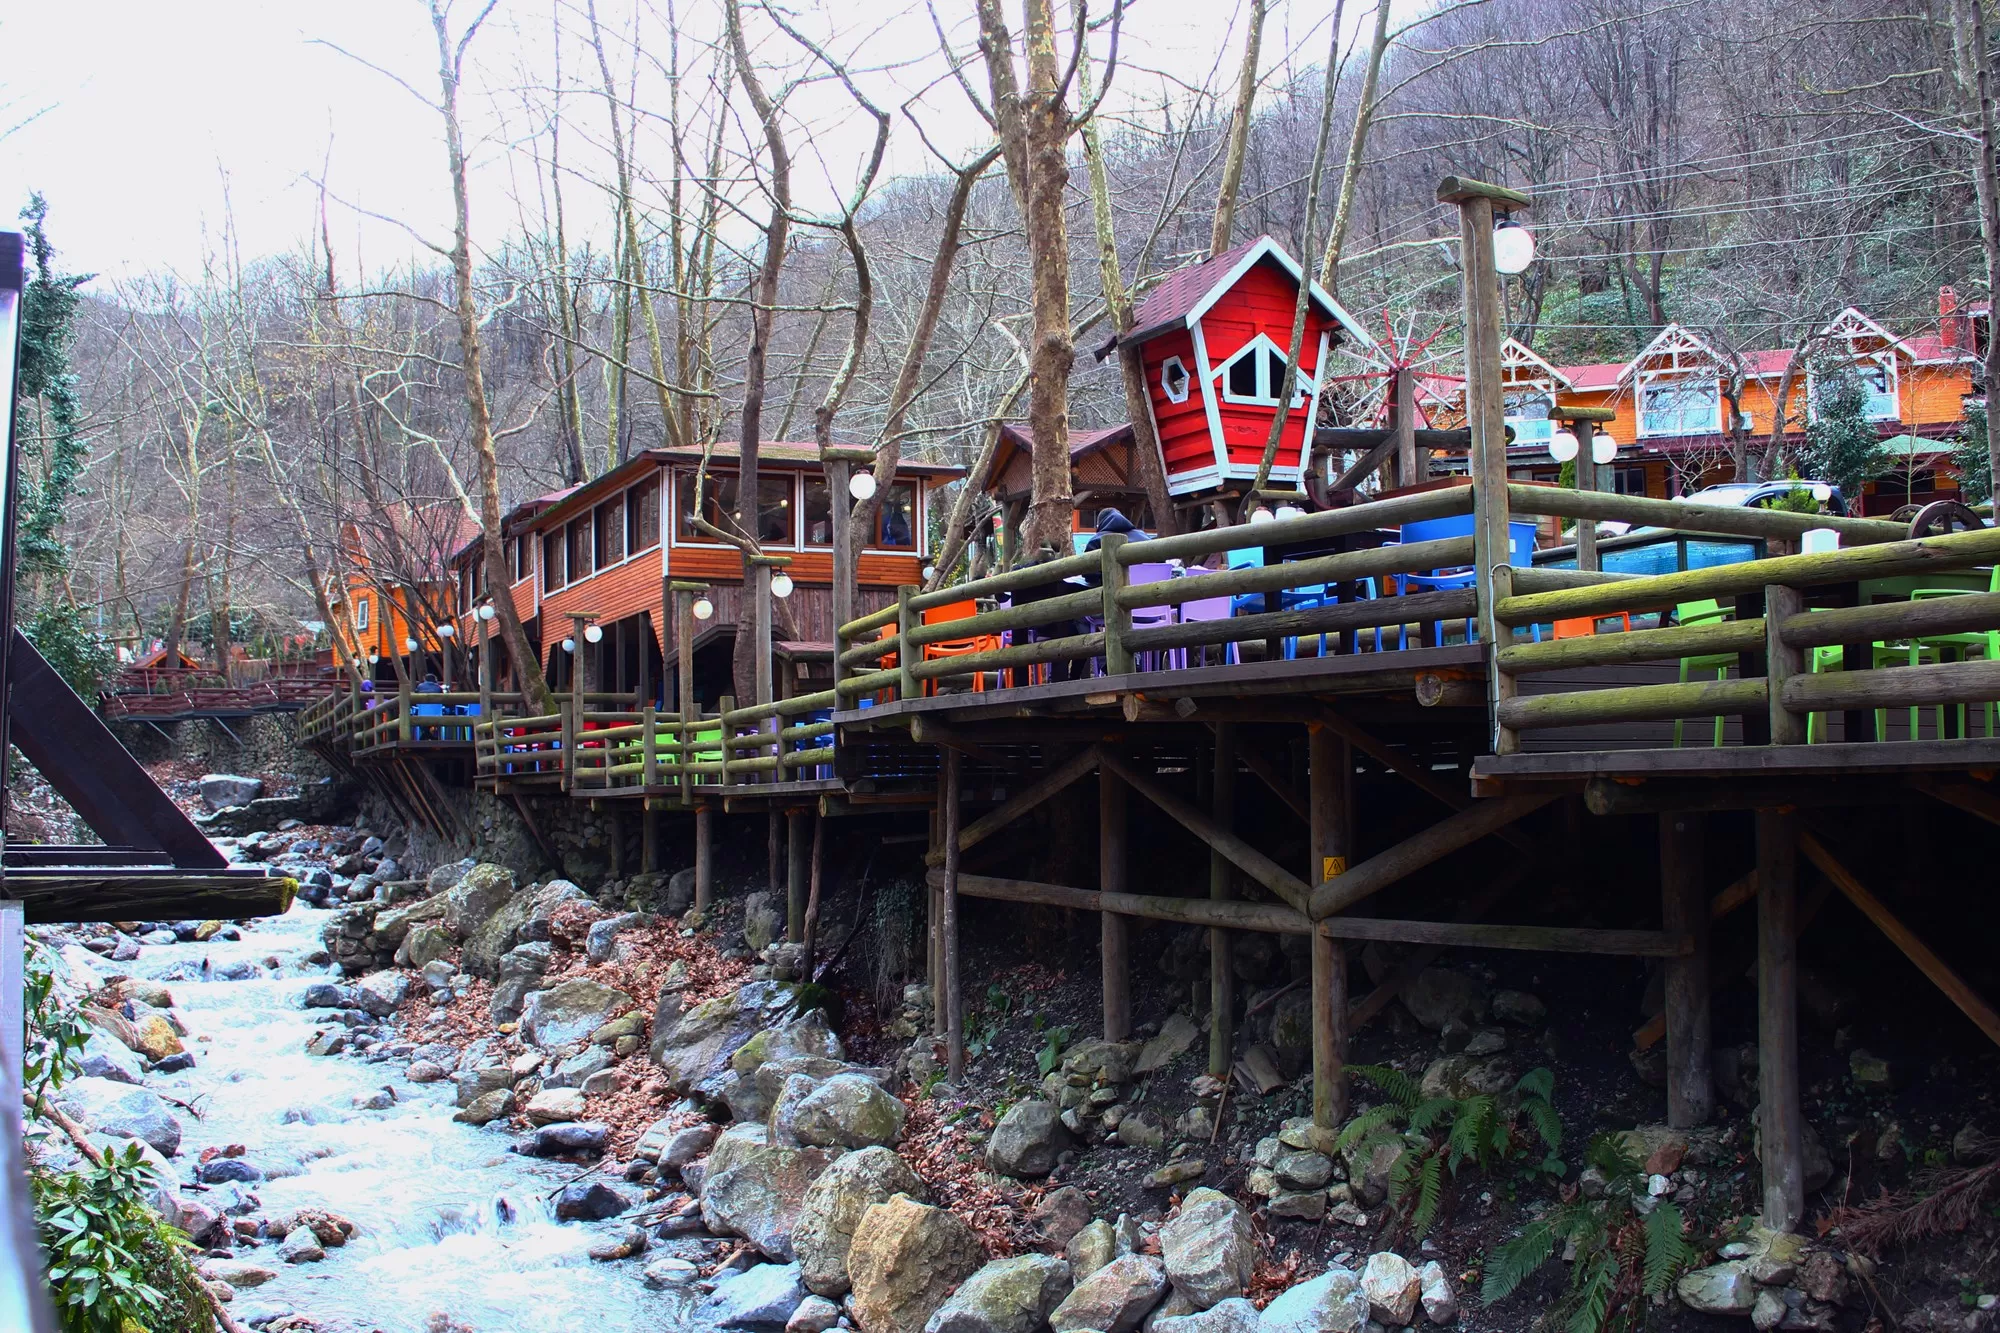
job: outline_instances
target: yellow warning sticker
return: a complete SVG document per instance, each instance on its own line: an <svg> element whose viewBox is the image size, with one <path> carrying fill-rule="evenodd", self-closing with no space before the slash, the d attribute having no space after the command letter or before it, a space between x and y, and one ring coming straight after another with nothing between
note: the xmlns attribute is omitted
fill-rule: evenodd
<svg viewBox="0 0 2000 1333"><path fill-rule="evenodd" d="M1347 858L1343 856L1323 856L1322 879L1329 880L1345 873L1347 869Z"/></svg>

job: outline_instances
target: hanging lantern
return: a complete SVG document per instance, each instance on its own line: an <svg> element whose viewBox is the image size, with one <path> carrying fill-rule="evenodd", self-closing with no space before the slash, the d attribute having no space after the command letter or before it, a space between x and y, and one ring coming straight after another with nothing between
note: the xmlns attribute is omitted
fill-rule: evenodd
<svg viewBox="0 0 2000 1333"><path fill-rule="evenodd" d="M872 471L864 469L852 474L848 484L849 493L854 499L864 501L872 497L876 492L876 482Z"/></svg>
<svg viewBox="0 0 2000 1333"><path fill-rule="evenodd" d="M1513 276L1524 272L1534 260L1536 247L1532 232L1510 219L1503 219L1496 226L1493 238L1494 267L1500 275Z"/></svg>
<svg viewBox="0 0 2000 1333"><path fill-rule="evenodd" d="M1556 431L1551 437L1548 448L1551 459L1559 463L1565 463L1575 459L1580 451L1579 441L1573 433L1567 430Z"/></svg>
<svg viewBox="0 0 2000 1333"><path fill-rule="evenodd" d="M437 625L434 629L440 638L448 640L455 636L455 626L448 621Z"/></svg>
<svg viewBox="0 0 2000 1333"><path fill-rule="evenodd" d="M714 605L706 595L696 598L691 608L694 618L700 621L706 621L711 618L714 613Z"/></svg>
<svg viewBox="0 0 2000 1333"><path fill-rule="evenodd" d="M773 596L779 599L789 598L794 589L794 582L790 576L782 570L778 570L773 575L770 585L770 589Z"/></svg>
<svg viewBox="0 0 2000 1333"><path fill-rule="evenodd" d="M593 623L585 628L583 632L586 641L594 645L602 641L604 632L601 626Z"/></svg>
<svg viewBox="0 0 2000 1333"><path fill-rule="evenodd" d="M378 665L380 661L380 657L379 653L371 651L368 655L368 661L371 666Z"/></svg>
<svg viewBox="0 0 2000 1333"><path fill-rule="evenodd" d="M419 645L417 640L412 637L406 637L404 644L407 653L414 654L419 650Z"/></svg>
<svg viewBox="0 0 2000 1333"><path fill-rule="evenodd" d="M1595 464L1602 465L1612 463L1616 458L1619 445L1616 439L1608 432L1598 432L1594 436L1592 443L1592 459Z"/></svg>
<svg viewBox="0 0 2000 1333"><path fill-rule="evenodd" d="M1249 521L1252 525L1268 523L1275 521L1275 516L1270 510L1260 507L1251 511Z"/></svg>
<svg viewBox="0 0 2000 1333"><path fill-rule="evenodd" d="M1275 517L1279 520L1289 520L1303 517L1305 511L1296 505L1287 503L1278 506Z"/></svg>
<svg viewBox="0 0 2000 1333"><path fill-rule="evenodd" d="M565 652L573 654L576 649L576 644L573 638L566 637L562 641L561 646Z"/></svg>
<svg viewBox="0 0 2000 1333"><path fill-rule="evenodd" d="M477 611L477 616L481 621L490 622L496 618L498 610L490 603L480 605Z"/></svg>
<svg viewBox="0 0 2000 1333"><path fill-rule="evenodd" d="M935 576L935 566L932 564L925 564L922 568L921 575L927 582Z"/></svg>

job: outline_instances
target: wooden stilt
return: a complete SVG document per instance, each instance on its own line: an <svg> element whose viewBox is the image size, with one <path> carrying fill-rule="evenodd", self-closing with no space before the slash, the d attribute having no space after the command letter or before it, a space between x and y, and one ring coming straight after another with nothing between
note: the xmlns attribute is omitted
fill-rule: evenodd
<svg viewBox="0 0 2000 1333"><path fill-rule="evenodd" d="M767 813L767 875L768 891L775 899L782 890L783 839L782 832L783 814L774 808Z"/></svg>
<svg viewBox="0 0 2000 1333"><path fill-rule="evenodd" d="M943 872L941 933L943 946L947 1052L949 1076L954 1085L962 1080L965 1060L963 1004L958 922L958 882L960 854L957 847L960 817L961 758L957 750L947 747L943 750L943 815L941 837L945 853Z"/></svg>
<svg viewBox="0 0 2000 1333"><path fill-rule="evenodd" d="M941 876L939 882L929 885L927 897L927 978L932 992L934 1037L946 1036L947 1012L943 934L943 887ZM939 785L938 801L932 812L931 827L931 845L934 850L941 850L944 844L944 785L941 781Z"/></svg>
<svg viewBox="0 0 2000 1333"><path fill-rule="evenodd" d="M658 872L660 868L659 851L659 814L648 805L641 813L641 871L650 874Z"/></svg>
<svg viewBox="0 0 2000 1333"><path fill-rule="evenodd" d="M1129 923L1126 917L1110 912L1100 913L1104 1037L1109 1041L1125 1041L1131 1034L1131 1010L1129 968ZM1106 771L1099 774L1100 890L1107 893L1126 893L1128 880L1127 797L1125 786L1115 774Z"/></svg>
<svg viewBox="0 0 2000 1333"><path fill-rule="evenodd" d="M810 833L807 810L800 808L786 811L787 838L787 941L794 943L804 943L806 931L805 926L810 875Z"/></svg>
<svg viewBox="0 0 2000 1333"><path fill-rule="evenodd" d="M1210 958L1210 1017L1209 1074L1226 1078L1233 1062L1234 1030L1233 1011L1234 985L1230 933L1222 927L1211 927L1209 934ZM1235 801L1236 735L1234 723L1219 723L1215 730L1215 742L1212 748L1211 811L1214 826L1226 832L1232 827ZM1210 849L1209 884L1211 901L1229 901L1234 870L1231 861L1214 848Z"/></svg>
<svg viewBox="0 0 2000 1333"><path fill-rule="evenodd" d="M1790 813L1759 810L1756 815L1759 897L1758 938L1760 1097L1758 1116L1763 1183L1763 1224L1779 1231L1789 1230L1802 1218L1804 1207L1804 1164L1797 1021L1797 816Z"/></svg>
<svg viewBox="0 0 2000 1333"><path fill-rule="evenodd" d="M714 875L713 858L713 813L711 805L701 804L695 809L695 911L706 912L712 901Z"/></svg>
<svg viewBox="0 0 2000 1333"><path fill-rule="evenodd" d="M1348 983L1344 942L1316 931L1311 939L1311 972L1313 1040L1313 1116L1316 1127L1334 1129L1345 1119L1347 1103L1344 1063L1348 1018ZM1348 743L1329 728L1315 725L1308 730L1308 768L1311 864L1308 879L1316 886L1345 873L1352 850L1352 759Z"/></svg>
<svg viewBox="0 0 2000 1333"><path fill-rule="evenodd" d="M625 830L622 812L614 808L607 814L607 835L609 847L610 871L612 880L621 879L625 876Z"/></svg>
<svg viewBox="0 0 2000 1333"><path fill-rule="evenodd" d="M805 963L807 976L810 980L813 952L816 941L822 887L825 819L816 812L812 816L812 832L810 858L809 890L804 925Z"/></svg>
<svg viewBox="0 0 2000 1333"><path fill-rule="evenodd" d="M1664 1010L1667 1034L1668 1124L1674 1128L1689 1128L1706 1122L1712 1112L1709 954L1708 949L1710 912L1703 883L1704 817L1697 813L1665 813L1659 817L1664 935L1690 937L1694 947L1692 953L1665 961Z"/></svg>

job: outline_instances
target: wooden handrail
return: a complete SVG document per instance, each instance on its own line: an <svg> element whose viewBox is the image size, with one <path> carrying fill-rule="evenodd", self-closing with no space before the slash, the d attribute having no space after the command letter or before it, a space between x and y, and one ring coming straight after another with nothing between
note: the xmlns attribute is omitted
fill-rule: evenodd
<svg viewBox="0 0 2000 1333"><path fill-rule="evenodd" d="M1702 504L1556 487L1509 484L1509 507L1514 513L1628 522L1682 532L1730 536L1795 538L1815 529L1833 529L1849 544L1874 544L1908 539L1908 526L1889 521L1791 513L1783 510Z"/></svg>
<svg viewBox="0 0 2000 1333"><path fill-rule="evenodd" d="M1201 558L1227 551L1324 539L1430 519L1454 516L1472 512L1474 488L1468 483L1311 514L1267 524L1249 524L1128 543L1118 559L1125 565Z"/></svg>

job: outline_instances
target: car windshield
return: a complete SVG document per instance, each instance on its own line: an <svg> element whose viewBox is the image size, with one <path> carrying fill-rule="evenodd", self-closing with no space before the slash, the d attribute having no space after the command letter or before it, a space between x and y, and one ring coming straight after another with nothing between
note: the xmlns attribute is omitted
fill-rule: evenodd
<svg viewBox="0 0 2000 1333"><path fill-rule="evenodd" d="M1688 503L1716 505L1743 506L1764 487L1756 483L1734 483L1708 487L1685 498Z"/></svg>

